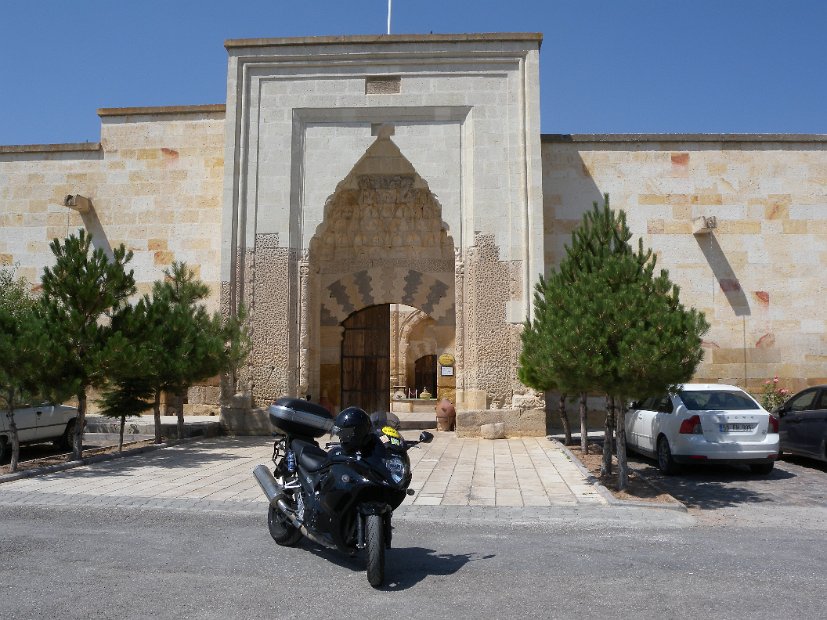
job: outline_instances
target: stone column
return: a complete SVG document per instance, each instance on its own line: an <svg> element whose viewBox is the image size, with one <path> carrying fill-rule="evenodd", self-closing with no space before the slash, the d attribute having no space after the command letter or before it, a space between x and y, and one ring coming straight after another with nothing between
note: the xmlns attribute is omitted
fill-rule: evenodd
<svg viewBox="0 0 827 620"><path fill-rule="evenodd" d="M252 348L250 359L253 406L265 404L278 397L291 393L290 342L295 343L295 338L291 338L291 328L295 314L291 309L291 300L295 299L291 292L291 254L290 249L279 247L277 234L261 234L256 236L255 251L250 253L254 258L254 267L247 272L251 274L251 293L247 295L250 311Z"/></svg>
<svg viewBox="0 0 827 620"><path fill-rule="evenodd" d="M310 389L310 336L309 332L311 312L310 305L310 268L307 258L303 257L298 263L299 277L299 325L298 329L299 335L298 384L297 388L299 395L307 394ZM314 398L318 399L320 394L313 394Z"/></svg>
<svg viewBox="0 0 827 620"><path fill-rule="evenodd" d="M506 306L510 296L512 272L508 264L499 260L499 250L492 235L478 235L474 246L469 249L466 264L464 309L462 315L467 324L462 338L466 344L464 352L463 367L465 378L465 409L501 408L510 405L513 391L512 377L515 373L514 362L516 356L511 325L506 321Z"/></svg>
<svg viewBox="0 0 827 620"><path fill-rule="evenodd" d="M465 355L465 306L464 302L465 290L465 265L461 249L457 248L455 252L455 347L454 355L455 359L454 371L455 375L456 403L454 403L458 409L465 405L465 392L467 384L464 365Z"/></svg>

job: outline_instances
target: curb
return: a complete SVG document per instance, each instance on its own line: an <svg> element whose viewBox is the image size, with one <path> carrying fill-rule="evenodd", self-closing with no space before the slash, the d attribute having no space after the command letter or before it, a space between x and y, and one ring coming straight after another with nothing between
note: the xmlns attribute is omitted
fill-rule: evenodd
<svg viewBox="0 0 827 620"><path fill-rule="evenodd" d="M670 495L669 496L674 503L669 503L665 504L650 502L621 500L617 498L603 485L599 481L580 461L563 443L549 436L548 440L557 444L570 460L580 471L585 476L588 483L595 487L599 494L612 506L658 509L663 509L684 512L688 512L687 507L681 502ZM652 485L657 489L663 492L659 487ZM648 479L647 483L652 484Z"/></svg>
<svg viewBox="0 0 827 620"><path fill-rule="evenodd" d="M60 472L91 464L132 456L194 441L199 438L185 438L185 439L150 445L123 451L90 456L79 460L19 471L12 473L0 475L0 484L47 474Z"/></svg>

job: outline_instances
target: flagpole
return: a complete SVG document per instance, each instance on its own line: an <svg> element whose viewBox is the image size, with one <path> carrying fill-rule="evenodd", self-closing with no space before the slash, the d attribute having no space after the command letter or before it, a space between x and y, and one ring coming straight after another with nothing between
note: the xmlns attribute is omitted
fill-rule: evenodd
<svg viewBox="0 0 827 620"><path fill-rule="evenodd" d="M388 6L387 27L387 34L390 35L391 33L391 20L392 4L392 0L388 0Z"/></svg>

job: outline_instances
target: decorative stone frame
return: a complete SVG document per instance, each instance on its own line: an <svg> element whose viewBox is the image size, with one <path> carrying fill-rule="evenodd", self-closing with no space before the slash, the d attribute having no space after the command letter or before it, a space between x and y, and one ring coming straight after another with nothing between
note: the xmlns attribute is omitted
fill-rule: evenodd
<svg viewBox="0 0 827 620"><path fill-rule="evenodd" d="M313 283L319 277L309 243L324 218L317 179L308 175L307 139L364 126L366 132L380 124L455 128L456 144L439 156L441 166L456 166L457 189L442 202L442 216L456 245L454 259L436 268L421 269L401 263L398 269L452 275L456 312L457 387L473 390L475 405L510 402L519 347L518 326L531 314L531 288L543 269L543 240L539 127L539 34L357 37L228 41L229 54L222 257L223 311L233 313L241 303L249 305L253 352L246 380L255 405L278 395L312 392L317 381L318 340L311 326L321 325L322 287ZM365 86L366 76L399 75L399 91L373 95ZM489 254L498 257L493 272L505 279L505 287L486 288L489 279L479 276ZM349 137L350 142L333 167L350 158L349 168L368 143ZM484 252L476 250L480 238L486 239Z"/></svg>

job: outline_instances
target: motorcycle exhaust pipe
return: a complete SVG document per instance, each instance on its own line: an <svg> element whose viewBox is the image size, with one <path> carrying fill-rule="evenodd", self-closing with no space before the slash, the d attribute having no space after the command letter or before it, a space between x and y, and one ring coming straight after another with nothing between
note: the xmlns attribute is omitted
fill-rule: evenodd
<svg viewBox="0 0 827 620"><path fill-rule="evenodd" d="M283 489L276 480L265 464L260 464L253 469L253 474L262 490L267 498L271 506L278 507L279 500L283 500L284 494Z"/></svg>
<svg viewBox="0 0 827 620"><path fill-rule="evenodd" d="M290 520L291 524L295 527L306 537L320 545L332 549L336 549L335 544L321 536L318 535L311 531L302 523L291 509L287 506L283 496L276 500L277 506L281 511Z"/></svg>
<svg viewBox="0 0 827 620"><path fill-rule="evenodd" d="M253 474L263 491L271 506L280 510L290 521L292 525L296 528L306 537L323 546L334 549L336 548L334 544L310 531L306 527L297 517L293 511L286 503L283 488L276 480L268 468L263 463L254 468Z"/></svg>

